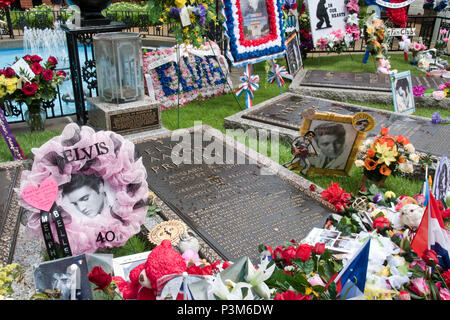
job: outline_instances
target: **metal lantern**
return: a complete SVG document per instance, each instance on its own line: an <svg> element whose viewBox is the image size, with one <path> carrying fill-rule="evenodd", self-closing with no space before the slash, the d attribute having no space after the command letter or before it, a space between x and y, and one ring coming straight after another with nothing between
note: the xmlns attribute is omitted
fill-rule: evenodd
<svg viewBox="0 0 450 320"><path fill-rule="evenodd" d="M134 101L140 99L144 96L143 73L143 66L141 48L142 45L139 33L115 32L109 33L100 33L93 36L94 42L98 91L99 96L107 102L124 103Z"/></svg>

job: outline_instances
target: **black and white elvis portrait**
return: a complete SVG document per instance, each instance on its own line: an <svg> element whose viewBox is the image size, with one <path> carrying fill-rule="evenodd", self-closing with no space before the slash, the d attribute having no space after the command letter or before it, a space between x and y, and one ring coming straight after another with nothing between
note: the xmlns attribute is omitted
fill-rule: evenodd
<svg viewBox="0 0 450 320"><path fill-rule="evenodd" d="M436 171L434 179L433 188L433 194L436 199L441 201L445 208L447 209L446 200L449 195L450 191L450 180L449 182L450 174L450 167L449 162L447 156L443 156L439 162Z"/></svg>
<svg viewBox="0 0 450 320"><path fill-rule="evenodd" d="M316 157L311 157L310 159L311 167L324 169L337 170L345 170L346 165L352 151L353 146L357 136L357 132L351 123L342 123L330 121L314 120L311 123L310 130L314 131L315 135L313 139L313 145L318 154Z"/></svg>

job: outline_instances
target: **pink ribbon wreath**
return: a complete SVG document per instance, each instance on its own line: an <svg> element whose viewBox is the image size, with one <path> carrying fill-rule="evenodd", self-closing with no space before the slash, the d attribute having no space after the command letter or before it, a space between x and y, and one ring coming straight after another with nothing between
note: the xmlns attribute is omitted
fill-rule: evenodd
<svg viewBox="0 0 450 320"><path fill-rule="evenodd" d="M32 149L34 160L31 170L27 170L22 173L20 186L16 191L19 196L19 204L30 213L27 224L27 230L34 236L43 237L40 222L40 210L30 206L21 198L22 190L28 186L39 186L44 179L50 178L56 181L59 187L56 203L60 210L68 236L70 246L73 255L96 252L96 249L123 246L129 238L138 233L144 221L148 208L148 194L147 173L141 158L135 158L135 145L116 133L109 131L102 131L96 132L91 128L85 125L80 128L77 124L73 123L66 126L61 135L53 138L40 147ZM63 185L71 181L73 175L94 175L103 179L105 201L107 208L94 217L88 217L76 211L74 207L63 195ZM52 224L52 232L56 243L58 238L54 224Z"/></svg>

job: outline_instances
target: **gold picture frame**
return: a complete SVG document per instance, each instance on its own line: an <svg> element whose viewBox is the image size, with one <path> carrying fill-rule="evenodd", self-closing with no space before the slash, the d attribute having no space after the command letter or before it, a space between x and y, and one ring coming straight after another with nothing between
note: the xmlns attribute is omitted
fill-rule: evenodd
<svg viewBox="0 0 450 320"><path fill-rule="evenodd" d="M320 142L316 142L320 139L316 131L313 140L313 146L317 153L319 158L315 161L314 157L310 157L311 166L306 174L312 173L326 175L349 175L349 174L354 163L357 158L357 153L359 148L366 137L366 132L356 130L354 126L354 117L357 115L343 115L329 112L329 113L314 112L314 109L309 109L308 117L304 117L302 125L300 128L300 135L303 136L309 131L314 131L316 127L329 125L332 124L340 124L345 132L344 136L345 140L342 147L342 151L336 159L340 159L340 164L333 167L324 167L320 164L325 157L323 151L321 154ZM357 117L361 117L360 113Z"/></svg>

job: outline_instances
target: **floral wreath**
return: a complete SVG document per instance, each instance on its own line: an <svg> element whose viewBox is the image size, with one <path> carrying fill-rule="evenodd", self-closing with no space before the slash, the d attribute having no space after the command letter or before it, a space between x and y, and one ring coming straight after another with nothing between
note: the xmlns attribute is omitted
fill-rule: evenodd
<svg viewBox="0 0 450 320"><path fill-rule="evenodd" d="M269 22L269 34L263 38L251 40L246 40L244 34L244 30L242 13L240 9L240 0L224 0L224 5L221 12L226 19L224 23L225 34L229 40L229 44L227 52L227 56L235 67L239 67L249 63L255 63L270 59L274 59L284 55L286 50L284 38L282 2L279 0L266 0L267 10Z"/></svg>
<svg viewBox="0 0 450 320"><path fill-rule="evenodd" d="M27 170L22 173L20 186L16 191L19 195L20 205L32 214L28 218L27 228L33 235L42 237L40 218L40 210L29 205L22 198L22 191L28 186L39 186L46 178L51 178L58 184L59 190L55 202L63 219L71 250L74 255L93 252L102 247L108 248L124 245L129 238L140 231L140 227L144 221L148 208L148 193L147 174L141 158L135 159L135 145L116 133L109 131L102 131L96 132L91 128L87 126L80 127L73 123L66 126L61 135L53 138L39 148L32 149L34 160L31 170ZM63 185L71 181L73 174L94 175L102 178L109 191L112 191L113 197L109 196L106 200L110 206L109 214L101 214L93 218L85 217L81 214L70 214L74 212L63 198L61 190ZM54 224L51 225L53 235L56 241L56 229ZM82 149L89 150L90 158ZM103 241L98 240L100 234ZM97 143L101 148L96 147Z"/></svg>
<svg viewBox="0 0 450 320"><path fill-rule="evenodd" d="M316 47L323 50L340 53L346 49L353 46L355 42L359 40L361 33L359 29L359 21L358 14L360 11L358 4L358 0L346 0L346 8L348 15L346 18L345 33L340 29L335 30L330 32L329 36L321 37L317 40Z"/></svg>

